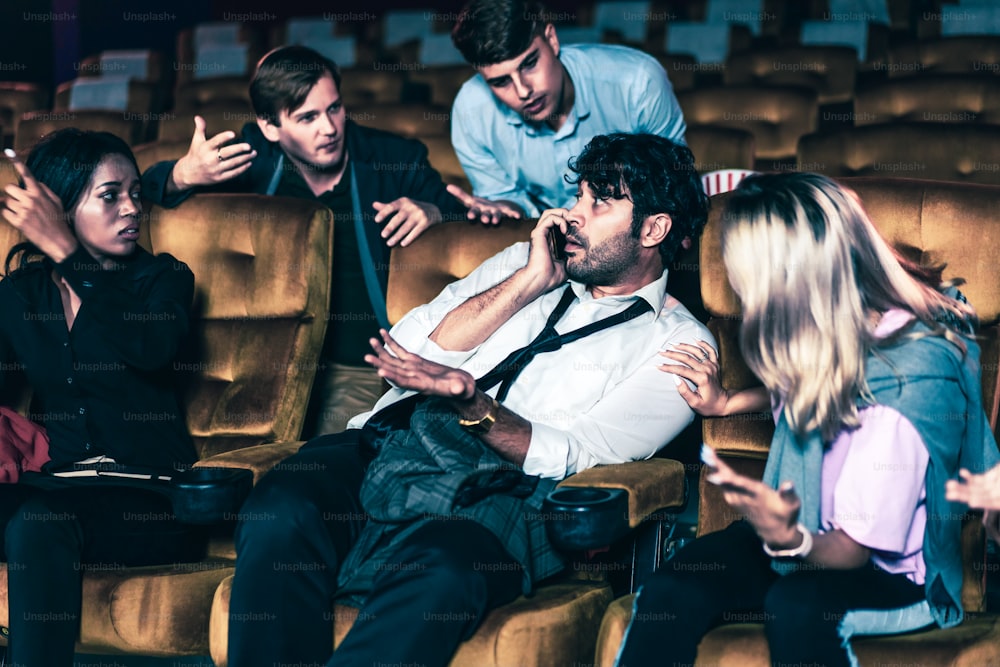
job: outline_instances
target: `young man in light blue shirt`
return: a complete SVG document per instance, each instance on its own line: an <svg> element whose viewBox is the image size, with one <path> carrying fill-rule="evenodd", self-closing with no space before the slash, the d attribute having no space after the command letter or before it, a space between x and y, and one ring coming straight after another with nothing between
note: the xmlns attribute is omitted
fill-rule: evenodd
<svg viewBox="0 0 1000 667"><path fill-rule="evenodd" d="M547 208L572 206L576 188L567 181L569 159L579 154L593 136L615 132L650 133L683 143L686 128L681 111L664 69L654 58L639 51L621 46L591 44L560 47L555 27L547 21L540 4L527 0L473 0L461 13L451 35L456 46L478 73L461 88L452 108L452 143L476 196L496 202L504 201L532 218Z"/></svg>

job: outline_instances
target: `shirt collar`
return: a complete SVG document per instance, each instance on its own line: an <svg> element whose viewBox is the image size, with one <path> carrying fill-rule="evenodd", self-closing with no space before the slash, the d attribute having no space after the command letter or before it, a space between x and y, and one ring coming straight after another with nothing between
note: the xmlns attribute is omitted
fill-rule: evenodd
<svg viewBox="0 0 1000 667"><path fill-rule="evenodd" d="M665 268L660 278L629 294L603 297L599 300L612 301L616 300L624 302L642 299L649 303L654 313L658 314L665 300L667 292L666 288L669 271ZM596 300L586 288L585 284L572 280L568 280L569 285L581 302L592 301Z"/></svg>

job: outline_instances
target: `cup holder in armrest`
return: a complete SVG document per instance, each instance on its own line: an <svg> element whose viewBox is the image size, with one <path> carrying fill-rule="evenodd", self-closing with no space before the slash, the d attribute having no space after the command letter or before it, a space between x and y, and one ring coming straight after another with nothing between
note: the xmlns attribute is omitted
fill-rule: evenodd
<svg viewBox="0 0 1000 667"><path fill-rule="evenodd" d="M253 473L249 470L237 468L207 468L192 468L174 475L169 484L169 494L173 502L174 514L179 522L194 524L211 524L228 520L236 516L253 487Z"/></svg>
<svg viewBox="0 0 1000 667"><path fill-rule="evenodd" d="M628 508L628 493L625 489L588 487L561 487L551 492L544 501L547 536L555 548L564 551L581 551L608 546L629 533Z"/></svg>

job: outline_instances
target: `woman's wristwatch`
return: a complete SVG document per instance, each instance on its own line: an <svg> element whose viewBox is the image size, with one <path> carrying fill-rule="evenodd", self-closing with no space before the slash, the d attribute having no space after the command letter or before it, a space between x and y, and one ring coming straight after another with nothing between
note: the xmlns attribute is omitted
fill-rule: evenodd
<svg viewBox="0 0 1000 667"><path fill-rule="evenodd" d="M802 523L798 523L795 528L802 536L802 542L798 547L787 549L773 550L766 542L762 543L764 552L769 556L775 558L804 558L811 552L813 545L813 537L811 533Z"/></svg>

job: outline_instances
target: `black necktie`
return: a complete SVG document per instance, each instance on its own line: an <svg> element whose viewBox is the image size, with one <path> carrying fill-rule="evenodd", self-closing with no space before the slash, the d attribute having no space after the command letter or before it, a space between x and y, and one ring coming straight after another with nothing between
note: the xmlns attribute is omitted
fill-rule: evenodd
<svg viewBox="0 0 1000 667"><path fill-rule="evenodd" d="M564 334L559 334L554 328L577 296L568 284L559 302L550 315L543 329L529 345L514 351L487 373L477 380L477 388L486 391L501 383L496 399L502 402L506 397L511 385L516 379L526 365L539 354L558 350L564 345L634 318L652 309L651 305L643 299L638 299L626 309L617 313Z"/></svg>
<svg viewBox="0 0 1000 667"><path fill-rule="evenodd" d="M477 380L477 388L484 391L502 383L497 396L498 401L504 400L511 385L523 369L536 355L560 349L564 345L634 318L653 309L648 302L640 298L624 310L610 316L561 335L554 328L576 297L568 283L559 303L550 315L541 333L528 345L514 351L487 373ZM393 430L408 427L414 408L427 397L416 394L387 406L371 416L364 426L360 436L362 444L368 448L369 455L373 456L378 442Z"/></svg>

